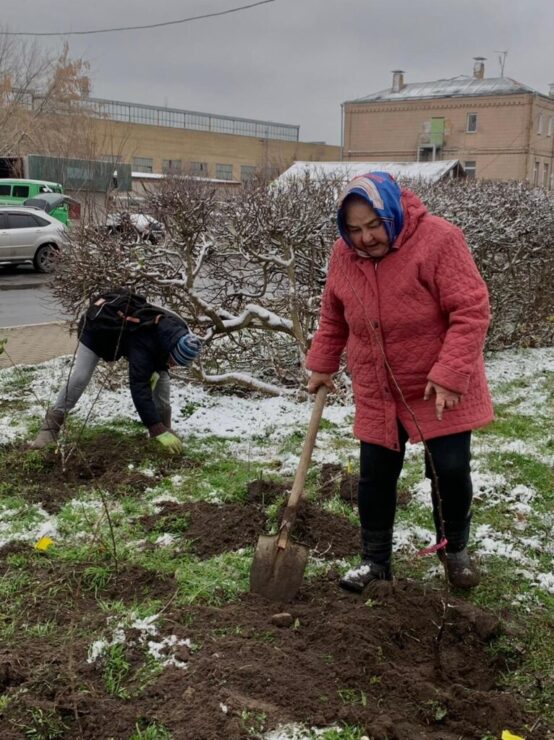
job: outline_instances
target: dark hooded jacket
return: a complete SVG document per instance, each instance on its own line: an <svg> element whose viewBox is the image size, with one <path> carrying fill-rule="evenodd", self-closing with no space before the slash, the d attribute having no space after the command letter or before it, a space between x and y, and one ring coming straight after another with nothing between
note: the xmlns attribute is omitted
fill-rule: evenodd
<svg viewBox="0 0 554 740"><path fill-rule="evenodd" d="M150 382L153 373L167 371L170 352L181 337L189 333L189 329L185 321L176 315L160 309L161 317L157 323L132 331L125 331L120 335L113 332L94 330L86 323L79 338L83 344L105 360L110 361L126 357L129 363L129 382L132 399L143 424L148 427L161 423L161 418L153 398Z"/></svg>

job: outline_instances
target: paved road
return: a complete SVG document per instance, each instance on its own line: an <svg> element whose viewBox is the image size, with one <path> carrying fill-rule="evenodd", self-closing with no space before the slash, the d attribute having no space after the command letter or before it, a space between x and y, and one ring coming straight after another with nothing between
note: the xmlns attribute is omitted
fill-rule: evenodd
<svg viewBox="0 0 554 740"><path fill-rule="evenodd" d="M43 323L62 320L67 317L63 310L52 296L48 286L49 276L35 273L29 266L0 268L0 327L4 327Z"/></svg>

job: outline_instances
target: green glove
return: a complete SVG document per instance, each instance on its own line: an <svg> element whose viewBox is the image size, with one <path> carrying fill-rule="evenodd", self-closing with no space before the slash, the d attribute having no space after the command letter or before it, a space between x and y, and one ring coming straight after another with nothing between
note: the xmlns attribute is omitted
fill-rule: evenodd
<svg viewBox="0 0 554 740"><path fill-rule="evenodd" d="M159 435L154 438L165 450L174 454L179 454L183 452L183 445L180 439L172 433L170 431L166 431Z"/></svg>
<svg viewBox="0 0 554 740"><path fill-rule="evenodd" d="M151 374L150 381L149 380L151 391L153 392L159 380L159 373L155 372Z"/></svg>

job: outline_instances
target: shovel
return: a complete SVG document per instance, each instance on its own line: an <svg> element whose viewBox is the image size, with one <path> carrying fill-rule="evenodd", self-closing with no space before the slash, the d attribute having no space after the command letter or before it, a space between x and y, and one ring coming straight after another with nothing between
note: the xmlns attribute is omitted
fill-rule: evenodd
<svg viewBox="0 0 554 740"><path fill-rule="evenodd" d="M261 535L258 540L250 575L250 590L274 601L288 602L295 596L301 584L308 556L308 548L293 543L290 539L291 530L296 518L298 507L302 499L304 484L328 391L327 386L321 385L317 392L308 429L290 496L282 519L278 534L274 536Z"/></svg>

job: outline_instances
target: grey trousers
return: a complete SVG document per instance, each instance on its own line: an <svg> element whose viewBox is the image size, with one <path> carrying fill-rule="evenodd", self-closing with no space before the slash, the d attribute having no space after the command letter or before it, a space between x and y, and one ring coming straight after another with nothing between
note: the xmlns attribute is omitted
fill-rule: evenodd
<svg viewBox="0 0 554 740"><path fill-rule="evenodd" d="M74 408L90 381L98 363L101 358L79 341L73 367L67 380L61 389L53 406L53 410L61 412L65 415ZM169 374L165 371L161 371L152 395L154 402L162 418L166 419L171 410L170 399L170 383Z"/></svg>

